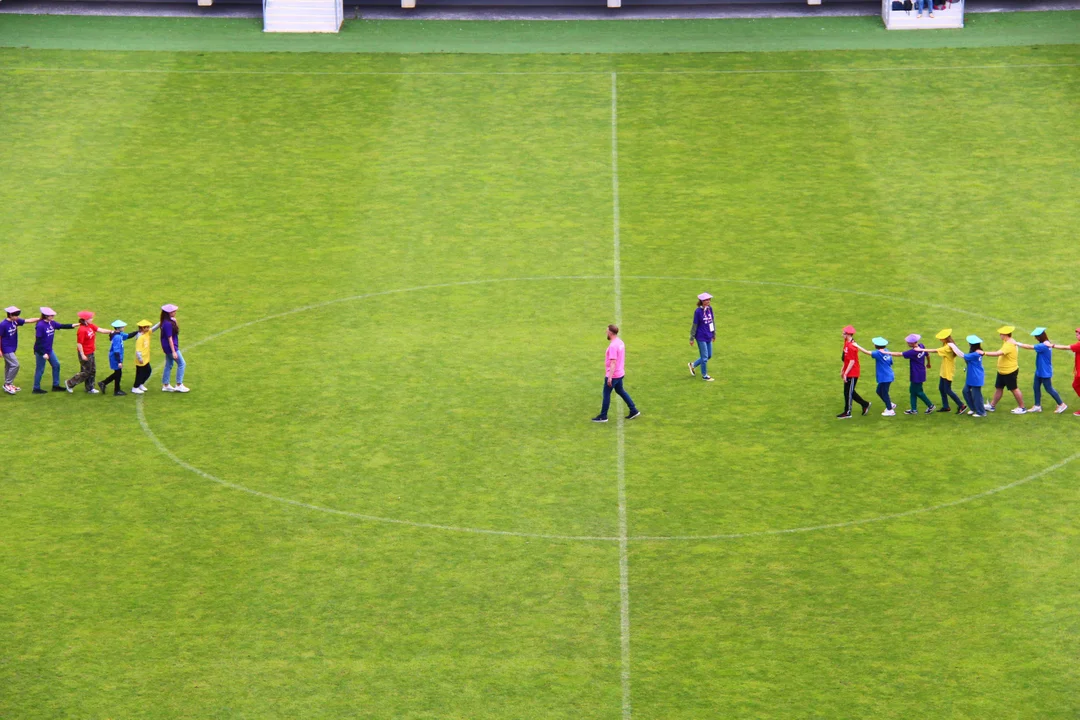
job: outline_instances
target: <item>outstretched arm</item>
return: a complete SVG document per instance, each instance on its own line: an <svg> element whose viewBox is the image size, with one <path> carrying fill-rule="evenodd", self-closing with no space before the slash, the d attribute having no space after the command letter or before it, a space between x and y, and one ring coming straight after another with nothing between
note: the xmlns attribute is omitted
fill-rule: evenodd
<svg viewBox="0 0 1080 720"><path fill-rule="evenodd" d="M1034 345L1021 342L1014 340L1013 339L1012 343L1021 348L1032 350L1034 349Z"/></svg>
<svg viewBox="0 0 1080 720"><path fill-rule="evenodd" d="M1071 346L1067 345L1053 344L1049 344L1053 349L1071 351Z"/></svg>
<svg viewBox="0 0 1080 720"><path fill-rule="evenodd" d="M978 351L983 355L988 357L992 357L1003 356L1004 352L1000 351L989 351L991 352L983 351Z"/></svg>
<svg viewBox="0 0 1080 720"><path fill-rule="evenodd" d="M951 342L947 344L953 351L955 353L959 356L963 357L965 353L955 344L955 343Z"/></svg>
<svg viewBox="0 0 1080 720"><path fill-rule="evenodd" d="M872 355L873 351L864 348L856 343L853 344L859 352L863 353L867 355Z"/></svg>

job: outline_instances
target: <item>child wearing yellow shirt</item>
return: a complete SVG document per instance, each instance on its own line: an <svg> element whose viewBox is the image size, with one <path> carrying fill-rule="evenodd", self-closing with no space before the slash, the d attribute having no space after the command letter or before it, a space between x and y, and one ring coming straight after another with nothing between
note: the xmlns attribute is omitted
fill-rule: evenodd
<svg viewBox="0 0 1080 720"><path fill-rule="evenodd" d="M1018 388L1018 347L1011 336L1015 330L1015 326L1001 326L997 331L1002 341L1002 348L997 351L984 353L984 355L998 357L997 364L997 375L993 399L987 409L992 412L996 410L996 406L1003 395L1003 390L1007 389L1011 391L1019 407L1012 409L1012 414L1026 414L1022 393Z"/></svg>
<svg viewBox="0 0 1080 720"><path fill-rule="evenodd" d="M148 320L144 319L138 323L138 333L135 344L136 360L136 375L132 392L136 394L142 394L146 392L145 382L149 379L152 373L152 368L150 364L151 340L152 332L158 328L160 324L153 324Z"/></svg>
<svg viewBox="0 0 1080 720"><path fill-rule="evenodd" d="M953 348L954 341L951 335L952 329L942 329L935 337L942 342L942 346L936 350L941 360L939 383L939 390L942 400L941 412L950 412L950 398L957 404L957 414L963 415L968 408L966 404L956 395L952 388L955 372L955 362L957 355Z"/></svg>

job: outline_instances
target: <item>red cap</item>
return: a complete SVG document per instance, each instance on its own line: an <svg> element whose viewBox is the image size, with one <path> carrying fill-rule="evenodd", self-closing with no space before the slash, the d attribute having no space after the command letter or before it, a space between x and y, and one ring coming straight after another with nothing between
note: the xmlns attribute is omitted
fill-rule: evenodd
<svg viewBox="0 0 1080 720"><path fill-rule="evenodd" d="M81 311L77 314L79 319L84 320L89 320L94 317L94 313L90 311Z"/></svg>
<svg viewBox="0 0 1080 720"><path fill-rule="evenodd" d="M854 335L856 332L855 328L851 325L848 325L842 329L845 334L849 334Z"/></svg>

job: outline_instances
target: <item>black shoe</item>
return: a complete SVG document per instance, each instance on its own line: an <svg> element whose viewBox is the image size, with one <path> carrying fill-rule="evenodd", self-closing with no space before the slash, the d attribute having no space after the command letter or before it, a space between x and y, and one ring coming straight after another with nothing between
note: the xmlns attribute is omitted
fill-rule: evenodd
<svg viewBox="0 0 1080 720"><path fill-rule="evenodd" d="M838 415L837 414L837 419L849 419L853 416L849 413L842 413Z"/></svg>
<svg viewBox="0 0 1080 720"><path fill-rule="evenodd" d="M60 385L56 385L52 386L52 392L67 392L66 388Z"/></svg>
<svg viewBox="0 0 1080 720"><path fill-rule="evenodd" d="M128 393L125 392L119 389L118 389L114 392L114 396L126 396Z"/></svg>
<svg viewBox="0 0 1080 720"><path fill-rule="evenodd" d="M968 408L965 404L961 404L957 409L957 414L962 415L966 412Z"/></svg>
<svg viewBox="0 0 1080 720"><path fill-rule="evenodd" d="M103 382L98 382L97 385L100 392L103 393L105 392L105 383Z"/></svg>
<svg viewBox="0 0 1080 720"><path fill-rule="evenodd" d="M916 410L909 409L904 411L904 414L910 415L914 415L918 414L918 410Z"/></svg>
<svg viewBox="0 0 1080 720"><path fill-rule="evenodd" d="M931 405L925 410L925 414L931 414L935 412L937 406Z"/></svg>
<svg viewBox="0 0 1080 720"><path fill-rule="evenodd" d="M869 411L870 407L872 403L868 402L863 406L862 413L861 413L864 417Z"/></svg>
<svg viewBox="0 0 1080 720"><path fill-rule="evenodd" d="M43 390L39 388L35 388L32 390L32 394L48 394L48 391Z"/></svg>
<svg viewBox="0 0 1080 720"><path fill-rule="evenodd" d="M625 419L630 420L634 419L641 416L642 414L640 410L634 410L633 412L627 415Z"/></svg>
<svg viewBox="0 0 1080 720"><path fill-rule="evenodd" d="M597 417L592 418L592 422L597 423L604 423L608 422L608 418L600 416L595 416Z"/></svg>

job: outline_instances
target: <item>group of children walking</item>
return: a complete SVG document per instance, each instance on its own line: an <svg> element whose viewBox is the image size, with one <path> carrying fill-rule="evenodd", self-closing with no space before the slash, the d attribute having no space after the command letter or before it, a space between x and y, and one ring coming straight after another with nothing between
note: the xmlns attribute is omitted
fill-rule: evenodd
<svg viewBox="0 0 1080 720"><path fill-rule="evenodd" d="M159 322L139 321L136 332L124 332L128 324L119 319L111 323L111 330L100 328L92 322L95 314L90 311L78 312L78 324L66 324L55 321L56 313L51 307L41 307L39 318L23 319L19 307L11 306L5 309L6 317L0 324L0 343L5 367L3 391L13 396L22 389L14 384L20 368L17 353L20 326L36 324L34 351L36 361L33 394L47 394L40 386L46 363L52 366L52 391L72 393L81 382L89 394L101 394L112 384L116 396L127 395L121 388L125 357L125 342L135 337L135 379L131 392L141 394L147 392L146 383L152 375L151 356L151 334L160 328L160 343L165 356L165 364L162 391L186 393L190 391L183 383L186 364L180 351L179 328L176 318L177 306L173 304L162 305ZM53 346L56 330L77 329L76 346L80 364L79 372L62 384L60 380L60 363ZM96 338L100 333L109 336L108 360L111 374L100 382L96 382ZM176 368L176 386L169 383L174 364Z"/></svg>
<svg viewBox="0 0 1080 720"><path fill-rule="evenodd" d="M1080 397L1080 328L1076 329L1076 343L1067 346L1050 342L1046 327L1038 327L1031 334L1036 342L1028 345L1013 338L1014 326L1004 326L997 329L1003 346L997 351L983 351L983 340L975 335L967 335L968 352L963 351L952 338L952 329L943 329L934 336L942 343L937 349L927 349L918 334L910 334L905 339L908 349L901 352L889 351L889 341L880 336L872 339L874 350L869 350L854 342L855 328L849 325L843 329L844 342L841 377L844 382L844 410L837 419L851 419L854 404L860 405L865 416L872 404L857 393L856 386L860 375L859 354L867 354L875 360L878 395L884 404L883 416L894 416L897 406L890 398L890 385L894 382L893 357L903 357L910 362L910 407L903 414L918 414L918 401L924 402L926 415L940 410L927 396L923 389L932 355L937 355L941 362L938 387L941 398L940 412L949 412L955 402L957 414L984 417L995 410L1006 389L1012 393L1018 406L1011 413L1042 412L1042 391L1046 391L1056 404L1055 413L1064 413L1068 408L1052 384L1053 369L1052 350L1073 351L1075 364L1073 389ZM1027 409L1019 385L1019 352L1021 348L1035 351L1034 405ZM985 382L984 357L997 357L997 372L994 395L989 405L984 404L983 389ZM962 401L952 389L955 373L955 362L958 357L965 361L966 375Z"/></svg>

